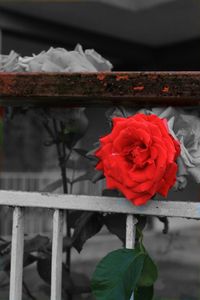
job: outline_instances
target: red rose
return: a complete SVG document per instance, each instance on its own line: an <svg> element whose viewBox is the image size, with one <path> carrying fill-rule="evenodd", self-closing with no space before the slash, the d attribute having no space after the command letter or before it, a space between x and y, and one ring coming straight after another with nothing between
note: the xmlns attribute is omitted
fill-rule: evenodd
<svg viewBox="0 0 200 300"><path fill-rule="evenodd" d="M177 165L175 161L180 152L180 144L169 133L166 119L161 119L155 115L137 114L128 118L113 118L113 128L111 133L100 139L101 146L94 154L100 159L95 169L102 170L106 178L107 188L120 190L125 196L129 200L136 205L143 205L157 193L166 197L170 188L173 186L176 180Z"/></svg>

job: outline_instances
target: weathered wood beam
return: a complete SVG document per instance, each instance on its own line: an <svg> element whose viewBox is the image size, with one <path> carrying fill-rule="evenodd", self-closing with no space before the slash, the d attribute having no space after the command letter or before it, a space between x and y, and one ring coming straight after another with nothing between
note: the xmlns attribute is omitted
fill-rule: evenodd
<svg viewBox="0 0 200 300"><path fill-rule="evenodd" d="M0 75L0 105L9 105L14 106L31 105L40 106L44 105L57 106L88 106L97 105L101 106L124 105L165 105L192 106L200 104L200 72L120 72L98 73L2 73Z"/></svg>

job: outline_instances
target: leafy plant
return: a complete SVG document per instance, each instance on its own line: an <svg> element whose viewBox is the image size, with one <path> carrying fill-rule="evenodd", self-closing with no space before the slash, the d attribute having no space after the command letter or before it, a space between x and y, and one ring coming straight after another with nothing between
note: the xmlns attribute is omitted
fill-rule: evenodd
<svg viewBox="0 0 200 300"><path fill-rule="evenodd" d="M93 293L97 300L129 300L133 292L136 300L153 300L154 284L157 278L157 269L153 261L147 252L143 244L143 238L142 231L146 224L147 218L143 216L136 216L138 220L136 234L136 249L119 249L110 253L99 262L93 275L91 285L89 284L84 286L73 280L73 272L71 269L71 249L74 248L80 253L87 240L98 234L104 225L110 233L116 235L120 240L124 247L126 236L126 215L122 214L74 211L67 211L66 216L66 235L63 240L63 250L66 254L66 260L63 264L62 270L63 282L62 290L64 299L72 300L74 294ZM69 110L53 109L46 110L40 109L34 110L44 126L48 135L48 139L45 143L46 146L56 146L58 162L61 174L61 178L57 178L54 182L48 184L42 192L53 192L62 187L64 194L73 193L73 185L78 182L89 180L94 183L103 178L102 172L96 171L94 167L97 162L96 158L91 151L80 148L78 142L83 138L88 126L88 121L83 109L74 108ZM46 283L50 285L51 280L50 276L51 272L51 253L52 243L51 239L45 236L38 235L35 237L26 239L24 249L24 268L36 262L38 274ZM10 267L10 256L11 246L9 241L5 240L0 240L0 270L4 271L8 274ZM72 168L77 160L83 159L88 166L88 171L83 174L76 176L71 176L67 169ZM122 196L117 190L105 190L101 192L103 196L120 197ZM30 292L28 287L24 281L24 287L30 299L36 299ZM26 113L26 110L22 110L12 111L12 117L14 113ZM77 278L81 279L83 275L79 274ZM161 221L167 224L165 219Z"/></svg>
<svg viewBox="0 0 200 300"><path fill-rule="evenodd" d="M141 234L138 244L135 249L121 249L113 251L103 258L97 266L92 279L92 290L97 300L130 300L131 295L134 291L135 299L140 300L149 300L153 299L153 285L157 278L157 268L145 249L142 243L142 236Z"/></svg>

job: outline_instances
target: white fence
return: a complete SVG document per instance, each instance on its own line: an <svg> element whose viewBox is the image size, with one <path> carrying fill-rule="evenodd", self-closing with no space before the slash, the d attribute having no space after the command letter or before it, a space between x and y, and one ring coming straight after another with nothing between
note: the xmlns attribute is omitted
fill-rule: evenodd
<svg viewBox="0 0 200 300"><path fill-rule="evenodd" d="M52 264L51 277L51 300L61 300L62 270L62 251L63 229L63 210L69 209L74 210L92 211L116 213L123 213L127 215L126 240L126 248L134 248L135 232L134 227L136 223L135 214L164 216L196 219L200 219L200 203L184 202L158 201L154 200L147 203L147 205L140 207L135 207L128 201L122 198L116 198L92 196L59 195L53 194L45 194L24 192L0 191L0 206L10 206L14 207L13 216L12 243L11 259L10 300L22 300L22 282L23 260L24 228L24 210L26 207L54 209L53 218Z"/></svg>
<svg viewBox="0 0 200 300"><path fill-rule="evenodd" d="M47 185L50 184L60 178L60 172L53 170L42 172L0 172L0 190L19 191L34 192L38 192L44 190ZM34 234L40 232L48 232L52 227L49 221L49 211L39 210L34 210L30 208L29 210L26 210L25 223L26 221L26 234ZM78 182L74 185L73 190L73 194L101 195L102 191L104 188L104 181L100 180L98 183L94 184L90 181ZM12 220L12 216L9 209L0 210L0 229L0 235L11 235ZM76 176L82 175L80 170L76 170ZM4 216L6 213L6 222ZM59 192L62 191L62 186ZM68 169L68 174L70 171ZM37 222L34 221L37 219Z"/></svg>

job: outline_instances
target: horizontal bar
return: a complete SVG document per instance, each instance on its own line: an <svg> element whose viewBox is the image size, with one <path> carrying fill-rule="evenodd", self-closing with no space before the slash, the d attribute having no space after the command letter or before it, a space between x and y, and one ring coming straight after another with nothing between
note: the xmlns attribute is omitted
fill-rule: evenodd
<svg viewBox="0 0 200 300"><path fill-rule="evenodd" d="M0 105L25 105L29 104L33 105L70 106L113 105L144 105L148 104L155 105L169 105L188 106L200 104L200 72L118 72L96 73L2 73L0 75Z"/></svg>
<svg viewBox="0 0 200 300"><path fill-rule="evenodd" d="M21 300L22 298L22 282L23 264L24 242L24 218L23 209L19 207L15 207L15 208L13 212L13 221L12 238L11 259L10 281L10 293L9 300Z"/></svg>
<svg viewBox="0 0 200 300"><path fill-rule="evenodd" d="M152 215L160 216L177 217L187 218L194 219L200 219L200 203L192 202L164 201L158 201L154 200L150 201L144 206L133 206L131 202L123 198L118 198L95 196L73 195L54 194L42 193L23 192L9 191L0 191L0 205L12 206L27 207L33 207L55 209L62 209L105 212L122 213L129 214Z"/></svg>

